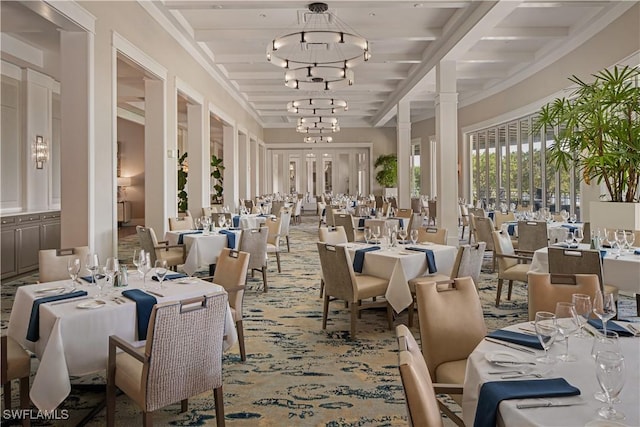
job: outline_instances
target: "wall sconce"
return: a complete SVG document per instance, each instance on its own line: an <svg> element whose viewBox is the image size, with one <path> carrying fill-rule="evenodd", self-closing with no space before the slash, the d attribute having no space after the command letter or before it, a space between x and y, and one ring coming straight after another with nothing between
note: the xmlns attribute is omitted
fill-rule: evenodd
<svg viewBox="0 0 640 427"><path fill-rule="evenodd" d="M117 180L118 191L120 195L120 189L122 192L122 200L125 200L126 196L126 188L132 185L132 181L131 177L118 177Z"/></svg>
<svg viewBox="0 0 640 427"><path fill-rule="evenodd" d="M49 159L49 151L47 143L41 135L37 135L34 142L33 147L33 157L35 161L36 165L36 169L43 169L44 165Z"/></svg>

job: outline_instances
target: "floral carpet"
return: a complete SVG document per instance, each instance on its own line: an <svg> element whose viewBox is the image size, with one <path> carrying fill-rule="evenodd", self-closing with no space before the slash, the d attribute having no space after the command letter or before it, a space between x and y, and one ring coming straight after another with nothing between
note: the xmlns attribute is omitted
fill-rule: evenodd
<svg viewBox="0 0 640 427"><path fill-rule="evenodd" d="M394 426L407 424L404 396L398 371L395 332L387 329L385 310L364 311L357 324L358 336L356 340L349 339L349 311L340 303L331 304L327 330L321 330L322 301L319 297L320 267L315 243L317 239L317 216L303 216L302 224L290 226L291 253L282 253L282 273L278 275L274 259L269 262L269 291L263 294L260 280L250 278L244 301L244 321L247 362L241 362L237 344L224 355L224 409L227 426ZM479 286L487 327L491 330L527 319L526 285L515 283L512 301L503 300L499 309L494 307L496 287L495 273L482 272ZM189 400L189 411L179 414L179 405L170 406L154 413L154 424L160 426L215 425L215 413L212 393L205 393ZM100 392L81 392L72 387L72 392L60 408L68 410L71 419L64 421L38 421L32 425L75 425L104 397ZM117 398L117 426L139 425L142 419L140 409L125 395ZM16 286L36 282L37 274L2 284L2 329L6 329ZM137 246L137 237L133 235L120 239L119 258L130 261L133 248ZM91 376L71 379L73 384L104 383L103 372ZM100 426L105 425L105 411L101 410L87 425ZM395 318L395 324L407 323L406 310ZM489 256L485 261L485 269L491 269ZM414 336L420 337L417 324L413 329ZM37 370L37 359L32 358L33 371ZM14 387L14 407L17 402L17 387Z"/></svg>

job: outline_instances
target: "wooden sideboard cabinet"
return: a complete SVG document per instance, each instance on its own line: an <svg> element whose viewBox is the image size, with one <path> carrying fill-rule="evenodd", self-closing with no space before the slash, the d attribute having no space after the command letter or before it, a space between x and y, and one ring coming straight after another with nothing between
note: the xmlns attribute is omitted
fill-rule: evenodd
<svg viewBox="0 0 640 427"><path fill-rule="evenodd" d="M43 213L19 214L1 217L1 248L2 252L1 271L1 278L3 279L11 277L38 269L39 255L39 250L60 248L60 211L54 211Z"/></svg>
<svg viewBox="0 0 640 427"><path fill-rule="evenodd" d="M117 219L118 223L127 223L131 221L131 202L127 201L118 201L117 215Z"/></svg>

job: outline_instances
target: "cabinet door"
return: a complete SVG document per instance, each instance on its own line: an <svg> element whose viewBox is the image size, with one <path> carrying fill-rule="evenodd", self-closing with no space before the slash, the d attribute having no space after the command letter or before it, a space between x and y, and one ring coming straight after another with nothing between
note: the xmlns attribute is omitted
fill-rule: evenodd
<svg viewBox="0 0 640 427"><path fill-rule="evenodd" d="M16 231L18 254L18 272L19 274L37 269L39 261L40 239L40 225L38 224L23 225L18 227Z"/></svg>
<svg viewBox="0 0 640 427"><path fill-rule="evenodd" d="M55 223L46 223L41 225L40 249L60 249L60 244L61 226L59 222Z"/></svg>
<svg viewBox="0 0 640 427"><path fill-rule="evenodd" d="M14 228L4 229L1 232L1 277L3 278L13 276L17 274L17 267L15 250L16 240L15 234L16 232Z"/></svg>

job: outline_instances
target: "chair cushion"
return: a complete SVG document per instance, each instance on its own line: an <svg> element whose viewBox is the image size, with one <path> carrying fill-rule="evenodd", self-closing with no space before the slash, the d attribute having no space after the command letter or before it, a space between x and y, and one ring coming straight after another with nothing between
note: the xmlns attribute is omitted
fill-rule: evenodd
<svg viewBox="0 0 640 427"><path fill-rule="evenodd" d="M280 252L279 247L275 246L274 244L268 243L267 244L267 253L271 253Z"/></svg>
<svg viewBox="0 0 640 427"><path fill-rule="evenodd" d="M450 280L450 276L442 274L435 274L430 276L420 276L416 278L409 280L408 284L412 294L415 294L415 289L416 283L427 283L432 282L445 281Z"/></svg>
<svg viewBox="0 0 640 427"><path fill-rule="evenodd" d="M451 384L464 384L467 359L441 363L436 369L436 376L437 382ZM458 394L451 394L451 398L459 404L462 405L462 395Z"/></svg>
<svg viewBox="0 0 640 427"><path fill-rule="evenodd" d="M14 340L10 337L7 337L7 379L9 380L21 378L30 376L30 355Z"/></svg>
<svg viewBox="0 0 640 427"><path fill-rule="evenodd" d="M128 354L123 352L116 355L116 362L115 385L119 388L133 400L142 408L145 409L145 399L142 386L142 378L143 364ZM145 347L135 349L141 353L144 353Z"/></svg>
<svg viewBox="0 0 640 427"><path fill-rule="evenodd" d="M355 275L358 290L357 299L363 299L384 295L388 286L388 280L380 278L374 276L364 275Z"/></svg>
<svg viewBox="0 0 640 427"><path fill-rule="evenodd" d="M618 299L618 294L619 292L617 287L613 285L604 284L605 293L612 293L614 296L614 300L617 301Z"/></svg>
<svg viewBox="0 0 640 427"><path fill-rule="evenodd" d="M158 256L162 259L167 261L168 266L174 266L184 264L183 255L183 250L180 248L170 248L167 250L161 250L157 251Z"/></svg>
<svg viewBox="0 0 640 427"><path fill-rule="evenodd" d="M527 274L530 268L530 264L517 264L502 272L499 277L506 280L514 280L527 282L528 278Z"/></svg>

